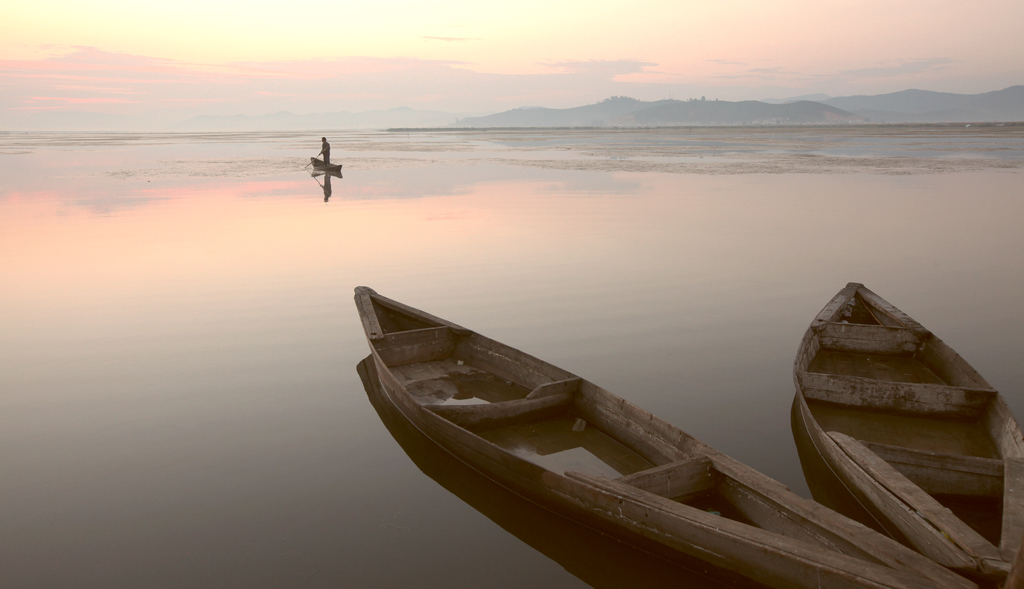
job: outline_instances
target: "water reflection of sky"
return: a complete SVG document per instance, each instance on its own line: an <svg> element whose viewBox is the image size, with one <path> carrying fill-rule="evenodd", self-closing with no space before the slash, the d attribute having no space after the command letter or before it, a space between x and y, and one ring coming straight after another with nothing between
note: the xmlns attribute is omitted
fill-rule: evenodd
<svg viewBox="0 0 1024 589"><path fill-rule="evenodd" d="M439 487L411 464L370 407L354 367L368 352L350 297L357 284L456 321L588 378L806 495L790 431L791 365L800 336L814 315L845 282L859 280L916 318L963 354L1024 416L1024 320L1018 301L1024 281L1020 167L890 176L864 168L840 175L796 173L674 174L544 168L429 155L430 162L406 166L407 151L390 151L372 142L396 143L388 134L351 136L358 149L340 149L346 177L334 180L330 203L302 166L319 146L292 135L236 144L241 138L132 141L19 141L20 155L0 155L0 391L0 554L6 555L0 585L146 585L221 584L245 586L325 585L571 586L580 582ZM458 573L437 539L453 543L471 537L475 548L467 574ZM365 169L347 162L366 152L386 161ZM394 566L392 548L403 554L403 567ZM431 155L446 143L433 136Z"/></svg>

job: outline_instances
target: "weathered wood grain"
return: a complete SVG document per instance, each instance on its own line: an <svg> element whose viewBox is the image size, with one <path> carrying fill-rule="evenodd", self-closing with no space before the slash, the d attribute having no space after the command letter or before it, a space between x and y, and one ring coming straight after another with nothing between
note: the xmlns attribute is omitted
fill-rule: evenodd
<svg viewBox="0 0 1024 589"><path fill-rule="evenodd" d="M363 292L371 296L374 302L386 308L422 321L438 325L445 325L451 327L461 335L467 334L470 330L452 322L404 304L398 301L380 295L367 287L357 287L357 290L364 289Z"/></svg>
<svg viewBox="0 0 1024 589"><path fill-rule="evenodd" d="M973 570L977 565L976 560L966 553L941 531L928 524L918 512L876 479L876 475L881 467L868 471L860 467L862 462L857 460L838 444L833 435L828 435L827 440L833 447L823 446L824 453L829 455L831 463L837 465L841 480L861 502L873 508L888 525L896 526L899 532L917 551L942 565L955 570ZM855 455L860 453L853 449Z"/></svg>
<svg viewBox="0 0 1024 589"><path fill-rule="evenodd" d="M909 329L902 327L890 327L879 325L868 325L830 322L822 325L817 334L822 349L849 352L862 352L878 354L912 355L921 344L920 339Z"/></svg>
<svg viewBox="0 0 1024 589"><path fill-rule="evenodd" d="M911 511L918 517L905 519L904 534L926 554L948 566L965 570L974 570L979 567L981 558L1001 559L999 550L968 526L957 518L948 510L891 466L853 438L837 432L830 432L829 435L854 463L876 482L878 490L884 490L898 501L898 507ZM965 563L958 566L954 564L958 559L944 560L955 554L954 548L962 552L974 562ZM936 542L939 533L947 542Z"/></svg>
<svg viewBox="0 0 1024 589"><path fill-rule="evenodd" d="M829 529L834 531L833 542L849 542L854 544L853 551L868 550L871 556L885 562L895 558L902 566L908 566L937 581L942 586L974 586L964 578L917 552L901 550L903 546L855 521L843 518L829 521ZM795 399L794 419L799 419L820 456L834 469L840 468L849 460L838 446L816 423L805 399L799 393ZM852 485L851 481L862 480L861 473L838 469L836 473L844 484L851 485L851 493L866 502L868 497L858 488ZM832 512L815 501L800 507L798 513L812 512L809 520L820 521L812 516L815 509ZM887 520L874 521L894 537L904 538L898 528ZM874 505L866 504L874 514L880 513ZM723 474L727 471L716 460L716 466ZM851 554L851 547L844 547L843 552ZM757 485L762 491L768 487L764 485ZM853 542L854 538L862 541Z"/></svg>
<svg viewBox="0 0 1024 589"><path fill-rule="evenodd" d="M526 399L533 399L566 393L571 395L576 393L579 389L581 385L582 379L576 377L567 379L543 384L538 386L527 395Z"/></svg>
<svg viewBox="0 0 1024 589"><path fill-rule="evenodd" d="M858 285L857 294L865 303L871 307L874 314L881 322L880 313L892 319L892 324L900 325L909 329L916 334L922 340L928 339L932 333L911 317L863 285ZM883 322L883 324L888 324L888 322Z"/></svg>
<svg viewBox="0 0 1024 589"><path fill-rule="evenodd" d="M941 340L934 337L925 342L918 353L918 358L947 383L955 386L980 389L992 389L991 385L969 364L958 354Z"/></svg>
<svg viewBox="0 0 1024 589"><path fill-rule="evenodd" d="M904 571L893 574L891 569L837 552L816 548L811 544L743 524L647 493L618 481L577 473L567 473L566 476L581 483L586 491L577 494L592 509L618 516L626 526L647 537L658 538L682 551L700 555L717 566L737 571L758 581L774 587L919 587L932 585L926 580Z"/></svg>
<svg viewBox="0 0 1024 589"><path fill-rule="evenodd" d="M797 374L798 383L805 398L855 407L896 412L932 415L946 418L977 419L998 394L992 389L974 389L932 384L892 382L852 376L802 372Z"/></svg>
<svg viewBox="0 0 1024 589"><path fill-rule="evenodd" d="M571 393L564 392L533 399L525 399L489 404L463 405L426 405L425 409L446 419L459 426L472 430L499 427L513 424L539 420L562 414L566 412L572 399Z"/></svg>
<svg viewBox="0 0 1024 589"><path fill-rule="evenodd" d="M852 300L861 284L851 282L834 296L817 315L812 323L812 329L819 327L827 322L838 321L843 308Z"/></svg>
<svg viewBox="0 0 1024 589"><path fill-rule="evenodd" d="M389 333L380 338L377 347L381 357L387 365L392 367L433 361L449 357L454 352L457 338L450 328L446 326Z"/></svg>
<svg viewBox="0 0 1024 589"><path fill-rule="evenodd" d="M367 338L372 341L383 337L384 332L379 323L377 316L372 307L372 302L370 298L373 293L372 289L365 287L357 287L355 293L355 299L361 321L362 321Z"/></svg>
<svg viewBox="0 0 1024 589"><path fill-rule="evenodd" d="M464 358L478 368L531 390L543 384L575 378L573 374L558 368L504 344L478 334L474 333L460 339L453 354L457 357Z"/></svg>
<svg viewBox="0 0 1024 589"><path fill-rule="evenodd" d="M676 450L673 454L678 457L669 461L674 461L714 452L713 448L646 410L635 405L588 381L584 380L581 386L577 407L582 409L584 401L589 401L595 407L602 407L609 413L616 413L635 424L637 428L663 441Z"/></svg>
<svg viewBox="0 0 1024 589"><path fill-rule="evenodd" d="M609 399L598 393L596 386L584 381L575 399L574 410L583 418L598 425L605 433L620 443L633 449L652 464L661 465L689 458L693 455L674 444L683 432L667 432L660 428L661 423L648 413L621 399ZM668 436L658 435L668 433ZM684 443L683 448L689 447Z"/></svg>
<svg viewBox="0 0 1024 589"><path fill-rule="evenodd" d="M1018 541L1022 546L1017 552L1014 558L1011 569L1003 589L1024 589L1024 542Z"/></svg>
<svg viewBox="0 0 1024 589"><path fill-rule="evenodd" d="M718 475L713 469L709 458L702 456L695 458L667 464L619 478L619 482L633 486L653 494L668 498L677 498L682 496L696 494L712 489L717 485Z"/></svg>
<svg viewBox="0 0 1024 589"><path fill-rule="evenodd" d="M808 329L801 341L794 363L793 371L794 377L794 385L799 386L796 380L798 373L807 372L810 365L820 350L820 340L812 329Z"/></svg>
<svg viewBox="0 0 1024 589"><path fill-rule="evenodd" d="M889 464L928 494L1001 497L1003 493L1003 461L999 460L969 456L924 451L861 440L857 440L863 445Z"/></svg>
<svg viewBox="0 0 1024 589"><path fill-rule="evenodd" d="M1004 463L1005 473L1003 496L1003 522L1001 534L1000 550L1004 559L1008 561L1016 557L1017 552L1021 550L1021 539L1024 534L1024 459L1018 458L1007 458Z"/></svg>
<svg viewBox="0 0 1024 589"><path fill-rule="evenodd" d="M1002 397L998 396L992 403L985 417L986 427L996 444L1003 458L1024 458L1024 436L1018 423Z"/></svg>

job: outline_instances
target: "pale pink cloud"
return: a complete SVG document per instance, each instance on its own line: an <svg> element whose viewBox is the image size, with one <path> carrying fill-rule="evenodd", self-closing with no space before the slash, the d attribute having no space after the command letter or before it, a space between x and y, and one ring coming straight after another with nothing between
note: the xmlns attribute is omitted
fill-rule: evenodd
<svg viewBox="0 0 1024 589"><path fill-rule="evenodd" d="M115 88L96 86L66 85L60 84L62 85L54 85L53 88L64 90L77 90L81 91L102 93L109 94L138 94L138 91L124 88Z"/></svg>
<svg viewBox="0 0 1024 589"><path fill-rule="evenodd" d="M648 72L650 67L656 66L656 63L630 59L613 60L568 61L550 62L541 64L549 67L558 69L566 73L593 75L601 77L612 78L619 75Z"/></svg>
<svg viewBox="0 0 1024 589"><path fill-rule="evenodd" d="M43 101L51 101L62 102L70 104L104 104L108 103L117 104L134 104L140 101L113 98L63 97L55 97L33 96L26 100L26 102Z"/></svg>
<svg viewBox="0 0 1024 589"><path fill-rule="evenodd" d="M160 98L157 100L164 102L191 103L201 104L202 103L208 103L223 102L227 99L207 98Z"/></svg>
<svg viewBox="0 0 1024 589"><path fill-rule="evenodd" d="M301 114L348 111L381 110L404 106L425 110L444 110L462 117L530 105L567 107L590 103L610 96L625 95L644 100L706 96L728 100L789 96L817 91L840 95L844 88L864 89L860 82L873 82L880 91L893 91L892 83L911 84L917 77L943 72L952 63L949 58L933 57L864 62L862 67L829 72L804 72L764 59L756 61L708 59L716 68L705 76L711 85L696 86L687 72L642 59L594 60L552 60L539 62L551 70L547 73L518 75L477 72L464 61L350 56L326 59L208 64L103 51L92 47L74 47L64 54L33 60L0 60L0 129L26 128L27 111L66 111L108 116L134 116L150 125L156 120L168 124L202 115L256 115L285 111Z"/></svg>

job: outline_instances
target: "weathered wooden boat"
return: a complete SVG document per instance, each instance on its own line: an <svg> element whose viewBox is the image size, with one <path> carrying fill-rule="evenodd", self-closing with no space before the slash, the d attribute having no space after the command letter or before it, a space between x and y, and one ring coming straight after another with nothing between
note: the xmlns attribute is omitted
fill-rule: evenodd
<svg viewBox="0 0 1024 589"><path fill-rule="evenodd" d="M809 438L817 457L802 453L801 460L822 460L854 501L842 502L815 493L816 485L810 484L816 499L902 542L943 566L981 581L996 582L1005 577L1024 534L1024 439L1018 424L1001 396L956 352L913 319L859 283L851 283L840 291L813 320L800 345L793 368L796 391L793 411L794 433Z"/></svg>
<svg viewBox="0 0 1024 589"><path fill-rule="evenodd" d="M564 370L460 326L382 296L367 287L356 288L355 300L383 390L406 418L432 440L481 473L518 494L580 522L670 559L676 556L700 559L715 567L773 587L971 587L975 585L888 538L811 501L795 496L788 488L700 442L666 422L599 387Z"/></svg>
<svg viewBox="0 0 1024 589"><path fill-rule="evenodd" d="M578 523L526 499L495 482L448 452L414 426L401 412L382 387L372 356L368 356L356 366L368 399L390 434L421 472L504 530L560 565L568 572L595 589L616 589L641 587L648 589L728 589L735 587L757 589L762 586L712 569L703 561L696 559L681 568L679 561L670 562ZM429 584L430 579L424 579L422 584Z"/></svg>
<svg viewBox="0 0 1024 589"><path fill-rule="evenodd" d="M320 159L315 157L310 158L312 166L316 169L328 171L332 172L336 172L340 173L342 168L342 164L332 164L328 165L324 163L324 161Z"/></svg>

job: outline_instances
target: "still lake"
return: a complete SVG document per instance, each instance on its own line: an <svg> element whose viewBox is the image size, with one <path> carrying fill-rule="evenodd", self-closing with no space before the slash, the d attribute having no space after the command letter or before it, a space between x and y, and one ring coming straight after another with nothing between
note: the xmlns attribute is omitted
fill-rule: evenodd
<svg viewBox="0 0 1024 589"><path fill-rule="evenodd" d="M319 149L319 133L161 134L0 134L0 587L564 587L678 584L687 574L522 502L382 419L366 394L356 366L369 352L351 295L358 285L456 322L585 377L809 497L790 428L792 363L801 336L814 316L847 281L862 282L943 338L1000 390L1019 419L1024 415L1024 127L709 128L624 131L335 132L331 159L344 164L344 178L325 179L302 168Z"/></svg>

